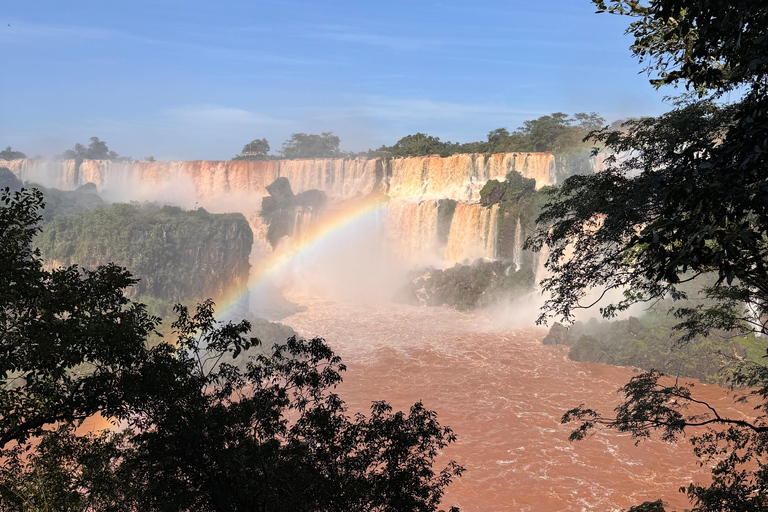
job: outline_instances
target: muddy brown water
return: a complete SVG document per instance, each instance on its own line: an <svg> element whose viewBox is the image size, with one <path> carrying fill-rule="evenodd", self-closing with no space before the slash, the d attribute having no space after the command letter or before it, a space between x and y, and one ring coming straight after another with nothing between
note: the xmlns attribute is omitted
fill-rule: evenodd
<svg viewBox="0 0 768 512"><path fill-rule="evenodd" d="M445 508L455 505L468 512L517 511L614 511L661 497L678 511L688 506L678 488L693 481L707 481L707 468L699 467L686 438L675 445L653 439L636 446L629 436L612 432L599 433L580 443L568 442L569 426L559 424L563 411L582 403L608 413L619 402L616 390L633 376L633 369L568 361L566 347L542 345L545 330L538 328L521 329L499 324L498 313L462 313L451 309L338 302L294 294L288 298L308 308L283 320L305 337L323 336L341 357L348 368L338 392L353 412L368 410L371 400L388 400L396 409L405 410L418 399L437 412L440 423L452 427L459 440L445 449L443 456L466 466L466 474L451 484L442 503ZM696 394L727 410L733 403L727 390L715 386L696 384Z"/></svg>

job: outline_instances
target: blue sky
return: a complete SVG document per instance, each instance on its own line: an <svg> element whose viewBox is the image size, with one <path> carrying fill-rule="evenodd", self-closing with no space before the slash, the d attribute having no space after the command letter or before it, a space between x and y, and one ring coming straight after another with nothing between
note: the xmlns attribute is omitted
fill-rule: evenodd
<svg viewBox="0 0 768 512"><path fill-rule="evenodd" d="M672 91L655 92L628 50L631 39L623 34L628 19L597 13L589 0L503 1L252 1L59 1L8 1L0 5L0 50L4 71L0 84L0 147L9 145L30 155L53 155L97 135L121 155L170 159L230 159L251 139L266 137L275 151L291 133L332 131L341 137L341 148L358 151L393 143L402 136L419 131L460 142L485 139L487 132L498 127L516 128L524 121L559 110L567 113L597 111L608 119L657 114L667 109L661 98Z"/></svg>

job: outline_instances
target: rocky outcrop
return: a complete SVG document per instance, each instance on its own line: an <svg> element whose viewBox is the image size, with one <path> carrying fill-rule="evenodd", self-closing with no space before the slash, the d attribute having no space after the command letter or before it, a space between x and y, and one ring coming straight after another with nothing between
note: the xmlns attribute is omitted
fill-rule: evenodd
<svg viewBox="0 0 768 512"><path fill-rule="evenodd" d="M276 247L280 239L287 236L291 237L305 234L311 230L327 200L326 194L318 190L307 190L298 194L293 193L289 179L281 177L265 187L269 195L262 199L262 206L260 214L267 226L266 237L272 248Z"/></svg>
<svg viewBox="0 0 768 512"><path fill-rule="evenodd" d="M453 267L443 270L432 268L427 268L415 271L410 276L411 280L397 295L396 300L415 305L438 306L446 305L462 310L467 310L490 305L503 298L507 299L526 294L533 290L534 282L534 273L530 268L515 272L510 264L498 261L487 261L480 259L469 265L457 264Z"/></svg>

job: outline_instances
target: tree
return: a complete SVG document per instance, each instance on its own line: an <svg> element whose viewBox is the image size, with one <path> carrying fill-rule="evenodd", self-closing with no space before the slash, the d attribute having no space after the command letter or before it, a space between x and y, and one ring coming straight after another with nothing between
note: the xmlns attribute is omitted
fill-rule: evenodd
<svg viewBox="0 0 768 512"><path fill-rule="evenodd" d="M397 156L427 156L437 154L444 156L448 156L453 153L453 144L449 142L444 142L440 141L439 137L430 136L423 133L419 132L412 135L408 135L400 139L391 147L382 146L378 151L388 153Z"/></svg>
<svg viewBox="0 0 768 512"><path fill-rule="evenodd" d="M109 150L106 142L102 141L97 137L91 137L88 148L78 143L72 149L63 151L62 158L67 159L72 159L80 161L85 160L116 160L120 158L114 151Z"/></svg>
<svg viewBox="0 0 768 512"><path fill-rule="evenodd" d="M593 132L593 140L614 153L605 172L569 178L547 204L539 220L544 226L528 244L534 248L550 247L546 266L554 273L542 285L553 295L545 306L548 313L569 317L582 306L590 288L622 291L622 298L600 308L606 318L637 303L695 298L681 285L702 282L700 305L676 308L682 340L714 330L768 333L768 144L768 59L768 5L763 2L707 0L652 0L645 5L633 0L594 1L599 9L636 17L627 31L636 37L632 50L645 64L655 86L683 83L695 94L681 99L674 110L659 117L628 121L621 132L608 129ZM693 437L695 453L712 466L712 485L691 485L685 490L697 511L768 511L765 491L768 475L768 370L762 365L744 364L733 378L738 385L753 386L761 404L753 418L735 420L696 398L689 386L667 381L655 371L637 375L621 391L625 399L609 417L582 406L569 411L562 420L582 422L572 437L579 440L597 425L628 432L640 440L657 430L670 442L694 427L707 429ZM726 91L744 91L740 100L728 105L715 101Z"/></svg>
<svg viewBox="0 0 768 512"><path fill-rule="evenodd" d="M15 174L9 169L5 167L0 167L0 191L8 187L10 191L17 191L23 187L23 182L17 178Z"/></svg>
<svg viewBox="0 0 768 512"><path fill-rule="evenodd" d="M296 133L292 134L291 138L284 142L280 152L282 157L287 159L310 158L336 158L343 155L339 148L340 139L331 132L324 132L319 135L315 134Z"/></svg>
<svg viewBox="0 0 768 512"><path fill-rule="evenodd" d="M15 151L9 146L4 149L4 150L0 151L0 159L5 160L10 160L27 158L26 154L19 151Z"/></svg>
<svg viewBox="0 0 768 512"><path fill-rule="evenodd" d="M32 249L32 239L39 230L36 226L40 219L38 211L42 206L42 194L38 191L23 190L12 193L6 188L0 199L0 384L0 451L14 444L21 445L30 438L40 436L59 423L77 423L97 413L119 417L125 410L124 383L135 374L147 353L146 341L156 328L157 320L147 314L144 306L130 301L124 294L124 289L136 282L127 271L112 265L84 271L74 266L51 271L45 270L36 250Z"/></svg>
<svg viewBox="0 0 768 512"><path fill-rule="evenodd" d="M241 154L234 157L233 160L263 160L267 158L270 148L268 141L264 138L262 139L256 139L245 145L242 150Z"/></svg>
<svg viewBox="0 0 768 512"><path fill-rule="evenodd" d="M525 121L519 131L528 139L531 150L541 152L552 151L558 138L572 122L565 113L557 112L547 116L542 116L535 120Z"/></svg>
<svg viewBox="0 0 768 512"><path fill-rule="evenodd" d="M431 468L438 453L455 438L450 429L437 423L435 413L416 403L408 413L394 412L386 402L374 402L370 416L347 416L344 402L333 391L345 368L322 339L302 340L292 338L266 352L254 353L261 341L250 335L250 322L220 324L213 318L213 302L206 301L193 313L179 305L175 345L160 341L147 346L159 320L147 315L144 306L125 299L124 288L135 282L125 270L112 265L85 272L73 267L47 272L32 246L43 198L39 191L4 192L0 211L0 508L5 511L48 510L276 511L291 510L318 511L374 510L387 511L435 511L448 483L464 470L453 462L437 473ZM76 430L82 420L96 413L124 420L125 430L84 436Z"/></svg>

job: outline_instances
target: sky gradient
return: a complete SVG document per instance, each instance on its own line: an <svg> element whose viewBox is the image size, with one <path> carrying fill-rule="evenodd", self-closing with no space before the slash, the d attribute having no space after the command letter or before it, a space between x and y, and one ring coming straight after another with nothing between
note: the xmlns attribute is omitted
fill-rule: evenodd
<svg viewBox="0 0 768 512"><path fill-rule="evenodd" d="M498 127L517 128L523 121L553 112L599 112L610 121L623 117L659 114L668 108L661 99L673 90L655 91L628 49L631 39L623 34L629 19L597 13L589 0L552 0L548 2L447 0L439 2L405 1L372 2L348 1L133 1L129 2L24 0L0 6L0 53L6 70L0 84L0 144L34 155L51 156L97 135L119 154L139 158L151 155L159 159L230 159L251 139L266 137L274 152L293 132L318 133L329 130L340 136L342 149L357 151L392 144L402 136L419 131L458 143L485 139L487 132Z"/></svg>

